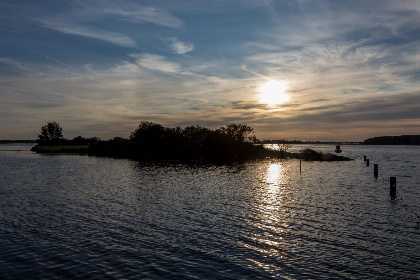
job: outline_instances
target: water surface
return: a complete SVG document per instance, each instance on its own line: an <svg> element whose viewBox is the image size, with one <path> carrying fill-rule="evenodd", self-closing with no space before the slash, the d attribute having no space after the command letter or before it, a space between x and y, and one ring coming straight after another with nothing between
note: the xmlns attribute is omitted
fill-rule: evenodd
<svg viewBox="0 0 420 280"><path fill-rule="evenodd" d="M178 164L148 164L127 160L68 155L40 155L29 152L30 145L0 145L0 279L61 279L65 278L130 279L250 279L255 278L300 279L417 279L420 274L420 225L414 213L420 213L419 146L342 146L343 154L356 160L348 162L302 162L302 174L299 173L299 160L277 160L269 159L228 166L213 165L201 166L189 166ZM389 176L397 176L398 198L389 198ZM312 145L313 149L329 152L336 148L324 145ZM373 176L373 163L378 163L381 176L375 180ZM369 156L371 167L366 167L363 155ZM293 145L290 151L302 149L302 145Z"/></svg>

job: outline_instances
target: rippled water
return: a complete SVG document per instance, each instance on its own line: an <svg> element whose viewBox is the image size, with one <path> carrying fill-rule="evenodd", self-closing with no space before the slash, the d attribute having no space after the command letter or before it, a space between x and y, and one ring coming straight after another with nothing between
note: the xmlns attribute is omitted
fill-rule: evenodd
<svg viewBox="0 0 420 280"><path fill-rule="evenodd" d="M420 214L420 146L342 146L343 154L356 160L348 162L302 162L302 174L299 173L299 160L264 160L229 166L152 165L126 160L66 155L52 156L33 154L27 145L0 145L0 279L61 279L65 278L104 279L248 279L258 278L297 279L420 279L420 230L419 221L415 214ZM389 176L397 176L398 198L389 198ZM375 180L373 173L373 163L378 163L381 176ZM312 145L315 150L333 151L335 147ZM367 168L362 156L367 154L371 166ZM304 146L294 145L289 149L298 151Z"/></svg>

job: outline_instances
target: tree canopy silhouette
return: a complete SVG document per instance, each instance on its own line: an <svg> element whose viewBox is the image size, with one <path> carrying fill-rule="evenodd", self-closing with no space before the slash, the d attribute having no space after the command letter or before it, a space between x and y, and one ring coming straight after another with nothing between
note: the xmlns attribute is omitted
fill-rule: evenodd
<svg viewBox="0 0 420 280"><path fill-rule="evenodd" d="M254 132L253 128L245 124L229 124L224 127L219 128L220 132L225 134L234 141L240 143L245 142L249 142L253 143L257 142L257 139L254 133Z"/></svg>
<svg viewBox="0 0 420 280"><path fill-rule="evenodd" d="M38 140L42 142L53 142L58 140L63 139L62 129L60 125L56 122L50 122L45 125L41 127L41 132L38 136Z"/></svg>
<svg viewBox="0 0 420 280"><path fill-rule="evenodd" d="M186 161L209 162L225 162L240 161L248 159L266 156L268 152L260 145L254 145L259 142L254 133L254 129L245 124L229 124L223 127L213 130L199 126L188 126L183 129L179 127L171 128L160 125L152 122L142 121L136 129L130 134L129 139L115 139L107 141L102 141L89 147L90 154L95 155L139 159L137 160L169 160Z"/></svg>

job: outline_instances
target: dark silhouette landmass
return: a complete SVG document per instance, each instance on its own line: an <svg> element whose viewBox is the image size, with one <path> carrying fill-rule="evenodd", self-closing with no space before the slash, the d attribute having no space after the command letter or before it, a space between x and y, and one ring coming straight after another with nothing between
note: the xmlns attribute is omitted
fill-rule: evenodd
<svg viewBox="0 0 420 280"><path fill-rule="evenodd" d="M402 135L400 136L383 136L366 139L362 144L365 145L420 145L420 135Z"/></svg>
<svg viewBox="0 0 420 280"><path fill-rule="evenodd" d="M287 151L288 146L280 146L280 150L274 150L265 148L262 143L255 137L253 129L245 124L230 124L218 129L213 130L199 126L189 126L183 129L179 127L172 128L164 127L158 124L147 122L142 122L136 130L132 132L129 139L117 138L107 141L101 141L89 145L88 155L122 158L127 158L145 161L172 161L206 163L228 163L267 158L277 158L281 159L290 158L301 158L305 160L333 161L344 160L351 160L345 157L328 154L323 154L310 149L303 150L301 153L291 153Z"/></svg>
<svg viewBox="0 0 420 280"><path fill-rule="evenodd" d="M101 141L97 143L89 145L88 155L122 158L127 158L146 161L173 161L207 163L222 163L270 157L283 158L287 157L287 152L270 150L263 147L260 142L255 136L252 128L245 124L230 124L214 130L199 126L189 126L183 129L179 127L171 128L163 126L159 124L148 122L141 122L138 128L130 134L129 140L117 137L108 141Z"/></svg>
<svg viewBox="0 0 420 280"><path fill-rule="evenodd" d="M308 148L301 150L300 153L295 154L294 158L300 158L306 161L347 161L354 160L344 156L339 156L335 154L328 153L324 153Z"/></svg>
<svg viewBox="0 0 420 280"><path fill-rule="evenodd" d="M31 151L38 153L47 154L79 154L83 155L88 154L88 145L74 145L69 142L67 143L62 145L56 144L58 145L38 145L31 148Z"/></svg>
<svg viewBox="0 0 420 280"><path fill-rule="evenodd" d="M38 153L58 153L83 154L87 154L89 145L100 141L100 139L96 137L85 138L81 136L77 136L72 140L65 139L62 132L63 130L59 123L55 122L50 122L45 125L41 127L41 130L37 140L38 145L32 148L31 150Z"/></svg>
<svg viewBox="0 0 420 280"><path fill-rule="evenodd" d="M64 139L62 133L62 129L57 122L49 123L41 128L41 132L38 136L38 145L30 150L39 153L60 153L87 154L91 156L96 156L118 158L124 158L142 161L168 161L198 163L228 163L267 158L276 158L280 159L291 158L297 158L314 161L342 161L351 159L341 156L326 154L309 149L305 149L296 154L288 152L289 145L279 145L277 150L267 148L263 146L263 142L257 139L252 128L245 124L229 124L214 130L199 126L188 126L183 129L179 127L172 128L151 122L143 121L131 134L129 138L115 137L111 140L103 141L96 137L86 138L79 136L72 140Z"/></svg>
<svg viewBox="0 0 420 280"><path fill-rule="evenodd" d="M30 150L39 153L57 153L78 154L88 154L88 148L90 144L98 143L100 139L96 137L85 138L81 136L78 136L71 140L62 138L51 140L37 140L38 145L34 147Z"/></svg>

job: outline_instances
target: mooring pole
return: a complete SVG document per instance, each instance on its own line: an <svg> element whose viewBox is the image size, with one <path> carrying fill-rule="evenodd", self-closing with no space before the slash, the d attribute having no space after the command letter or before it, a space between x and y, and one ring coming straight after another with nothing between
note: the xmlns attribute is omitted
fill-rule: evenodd
<svg viewBox="0 0 420 280"><path fill-rule="evenodd" d="M374 164L374 177L377 178L378 176L378 164Z"/></svg>
<svg viewBox="0 0 420 280"><path fill-rule="evenodd" d="M366 166L369 166L369 159L366 159Z"/></svg>
<svg viewBox="0 0 420 280"><path fill-rule="evenodd" d="M397 197L396 196L396 177L390 177L390 196L393 198Z"/></svg>
<svg viewBox="0 0 420 280"><path fill-rule="evenodd" d="M364 162L366 162L366 156L364 156Z"/></svg>
<svg viewBox="0 0 420 280"><path fill-rule="evenodd" d="M300 174L302 170L301 160L302 158L300 156Z"/></svg>

